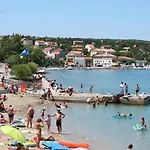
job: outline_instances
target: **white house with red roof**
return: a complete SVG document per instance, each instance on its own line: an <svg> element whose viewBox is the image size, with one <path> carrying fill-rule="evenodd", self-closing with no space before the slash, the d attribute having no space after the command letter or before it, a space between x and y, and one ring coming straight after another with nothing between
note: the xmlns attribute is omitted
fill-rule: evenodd
<svg viewBox="0 0 150 150"><path fill-rule="evenodd" d="M88 44L84 47L89 51L87 52L92 52L90 51L95 49L95 48L93 44Z"/></svg>
<svg viewBox="0 0 150 150"><path fill-rule="evenodd" d="M112 54L116 51L114 49L102 47L99 49L100 48L96 48L92 50L91 51L91 56L93 56L93 66L98 66L107 67L111 67L112 65L113 60L116 59L116 56Z"/></svg>
<svg viewBox="0 0 150 150"><path fill-rule="evenodd" d="M45 53L47 56L51 56L50 55L52 51L52 48L48 47L46 48L45 48L42 50L44 54Z"/></svg>
<svg viewBox="0 0 150 150"><path fill-rule="evenodd" d="M53 50L50 55L55 56L54 58L57 59L61 59L65 58L66 54L66 51L63 50L59 48L54 50Z"/></svg>
<svg viewBox="0 0 150 150"><path fill-rule="evenodd" d="M36 40L34 45L37 47L41 47L44 46L45 41L43 40Z"/></svg>

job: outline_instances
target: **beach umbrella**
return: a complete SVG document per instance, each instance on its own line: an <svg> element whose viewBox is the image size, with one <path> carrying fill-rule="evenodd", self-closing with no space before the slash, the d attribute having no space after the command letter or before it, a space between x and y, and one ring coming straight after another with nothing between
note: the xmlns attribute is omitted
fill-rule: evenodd
<svg viewBox="0 0 150 150"><path fill-rule="evenodd" d="M26 141L26 138L24 136L20 131L13 127L9 126L1 126L0 129L3 133L7 135L17 141L19 141L23 143L27 142Z"/></svg>

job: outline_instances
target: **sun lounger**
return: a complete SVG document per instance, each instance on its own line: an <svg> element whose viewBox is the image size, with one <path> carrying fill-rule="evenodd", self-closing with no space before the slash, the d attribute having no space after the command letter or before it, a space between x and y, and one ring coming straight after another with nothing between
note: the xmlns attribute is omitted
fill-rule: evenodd
<svg viewBox="0 0 150 150"><path fill-rule="evenodd" d="M43 142L42 145L44 145L46 147L50 148L52 150L70 150L68 147L60 145L60 144L55 142L51 142L47 141L48 142Z"/></svg>

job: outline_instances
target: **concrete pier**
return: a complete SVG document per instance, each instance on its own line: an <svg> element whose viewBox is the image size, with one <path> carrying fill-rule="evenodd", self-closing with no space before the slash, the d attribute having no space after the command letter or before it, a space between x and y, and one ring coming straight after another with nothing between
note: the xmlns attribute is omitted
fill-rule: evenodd
<svg viewBox="0 0 150 150"><path fill-rule="evenodd" d="M79 93L75 94L77 93L73 93L70 97L68 94L56 94L55 92L54 96L53 96L55 101L71 102L74 103L87 103L87 99L90 98L94 97L93 98L93 100L96 100L96 96L98 96L100 101L103 102L105 99L106 98L110 100L107 102L111 103L113 102L112 99L112 95L107 95L97 94L93 94Z"/></svg>

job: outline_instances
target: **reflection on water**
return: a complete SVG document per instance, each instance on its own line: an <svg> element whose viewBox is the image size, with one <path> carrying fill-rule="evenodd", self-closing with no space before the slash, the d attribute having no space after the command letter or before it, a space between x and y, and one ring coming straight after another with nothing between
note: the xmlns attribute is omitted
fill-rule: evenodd
<svg viewBox="0 0 150 150"><path fill-rule="evenodd" d="M113 150L126 149L129 144L131 143L134 145L134 149L139 150L149 150L150 148L149 144L150 138L150 110L148 106L137 106L115 105L109 105L106 107L102 105L100 105L94 109L92 105L84 104L69 104L70 106L66 109L62 109L63 112L66 116L64 120L63 121L63 135L71 140L75 141L76 142L86 142L90 144L92 150ZM147 121L147 129L145 132L133 130L133 126L140 122L140 119L143 115ZM133 115L133 119L117 119L113 118L113 114L117 112L119 112L118 111L122 113L132 113ZM49 114L54 114L56 110L56 109L53 105L47 104L49 105L46 105L47 110L46 113ZM55 118L52 118L52 127L55 127ZM36 117L40 115L39 111L36 115Z"/></svg>

